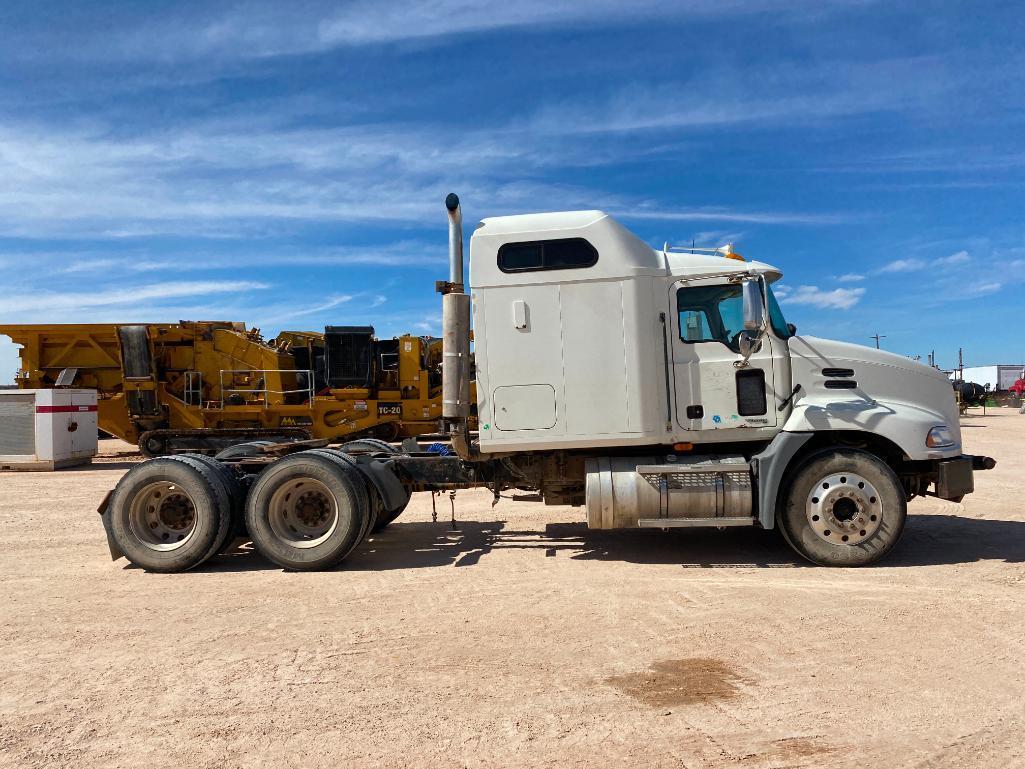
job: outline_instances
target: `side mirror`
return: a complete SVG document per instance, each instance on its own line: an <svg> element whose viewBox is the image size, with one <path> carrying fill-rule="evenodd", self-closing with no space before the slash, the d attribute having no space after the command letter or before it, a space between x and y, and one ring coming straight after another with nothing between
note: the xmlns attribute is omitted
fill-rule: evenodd
<svg viewBox="0 0 1025 769"><path fill-rule="evenodd" d="M761 286L761 281L757 279L747 279L742 284L743 312L744 330L759 332L765 327L765 306Z"/></svg>
<svg viewBox="0 0 1025 769"><path fill-rule="evenodd" d="M739 335L737 341L740 353L745 362L754 354L760 351L762 343L760 335L756 332L744 330Z"/></svg>

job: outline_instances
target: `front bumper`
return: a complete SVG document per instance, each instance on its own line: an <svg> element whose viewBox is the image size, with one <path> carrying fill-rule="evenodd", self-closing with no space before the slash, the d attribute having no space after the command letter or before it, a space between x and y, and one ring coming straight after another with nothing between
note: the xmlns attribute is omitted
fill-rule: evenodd
<svg viewBox="0 0 1025 769"><path fill-rule="evenodd" d="M957 457L936 461L936 496L940 498L955 501L959 501L966 495L974 491L974 471L992 469L995 465L995 461L992 457L965 455Z"/></svg>

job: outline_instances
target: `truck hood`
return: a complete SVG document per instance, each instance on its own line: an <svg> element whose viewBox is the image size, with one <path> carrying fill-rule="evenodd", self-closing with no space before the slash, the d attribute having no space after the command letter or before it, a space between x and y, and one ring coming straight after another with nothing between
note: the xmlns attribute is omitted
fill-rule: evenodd
<svg viewBox="0 0 1025 769"><path fill-rule="evenodd" d="M942 371L900 355L861 345L833 340L808 336L795 336L789 340L791 354L809 358L818 358L821 362L821 367L845 367L841 364L864 363L892 367L908 373L923 375L939 380L949 385L949 379Z"/></svg>
<svg viewBox="0 0 1025 769"><path fill-rule="evenodd" d="M876 433L888 438L913 459L927 459L960 454L961 438L958 411L951 383L942 372L899 355L859 345L812 337L795 336L788 340L793 384L802 386L785 430L853 429ZM938 450L927 449L924 442L930 428L941 424L947 425L955 440L956 445ZM856 383L850 388L836 388L838 379ZM826 369L838 369L846 371L831 372Z"/></svg>

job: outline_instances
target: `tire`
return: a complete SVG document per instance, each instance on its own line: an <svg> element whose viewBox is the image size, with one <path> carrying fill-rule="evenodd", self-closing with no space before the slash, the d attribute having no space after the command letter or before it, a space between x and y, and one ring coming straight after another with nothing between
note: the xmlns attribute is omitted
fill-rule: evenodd
<svg viewBox="0 0 1025 769"><path fill-rule="evenodd" d="M231 523L224 540L214 553L221 553L229 549L234 544L235 540L245 535L245 511L246 489L233 470L227 465L214 458L200 454L185 454L174 457L186 457L207 466L215 474L222 484L230 502L229 506Z"/></svg>
<svg viewBox="0 0 1025 769"><path fill-rule="evenodd" d="M374 438L362 438L345 443L338 447L339 451L350 454L357 453L380 453L395 454L399 453L395 448L388 443L382 440Z"/></svg>
<svg viewBox="0 0 1025 769"><path fill-rule="evenodd" d="M126 474L116 486L104 515L115 542L130 562L148 571L168 573L186 571L203 563L221 548L231 529L231 500L223 481L214 469L187 456L174 456L154 459L136 466Z"/></svg>
<svg viewBox="0 0 1025 769"><path fill-rule="evenodd" d="M361 533L359 541L363 541L373 529L377 522L378 513L383 511L383 505L375 488L358 468L358 463L346 453L335 449L323 448L321 449L312 449L311 452L328 458L337 463L346 473L351 475L353 479L362 482L363 488L367 498L367 507L368 513L365 527Z"/></svg>
<svg viewBox="0 0 1025 769"><path fill-rule="evenodd" d="M807 559L819 565L853 567L873 563L890 551L900 537L906 521L907 503L903 487L890 467L878 457L863 451L851 449L830 449L809 457L790 477L777 510L777 519L784 537L794 550Z"/></svg>
<svg viewBox="0 0 1025 769"><path fill-rule="evenodd" d="M378 533L383 530L398 518L408 505L408 498L407 502L395 510L391 511L387 511L381 510L378 515L377 520L374 526L371 530L371 533Z"/></svg>
<svg viewBox="0 0 1025 769"><path fill-rule="evenodd" d="M365 483L357 470L346 462L321 450L310 450L291 455L275 462L256 479L246 505L246 526L257 551L282 568L299 571L325 570L336 566L357 546L369 528L371 513Z"/></svg>
<svg viewBox="0 0 1025 769"><path fill-rule="evenodd" d="M219 460L238 459L259 456L263 453L260 449L264 446L270 445L274 445L275 442L270 440L255 440L230 446L222 450L215 455L214 459Z"/></svg>
<svg viewBox="0 0 1025 769"><path fill-rule="evenodd" d="M138 445L141 453L148 458L155 458L163 455L167 453L167 443L166 439L159 437L151 436L147 433L143 433L140 437Z"/></svg>

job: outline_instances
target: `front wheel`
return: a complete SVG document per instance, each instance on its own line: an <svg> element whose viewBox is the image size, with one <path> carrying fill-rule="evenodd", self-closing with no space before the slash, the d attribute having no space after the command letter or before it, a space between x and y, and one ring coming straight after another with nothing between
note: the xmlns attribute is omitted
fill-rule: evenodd
<svg viewBox="0 0 1025 769"><path fill-rule="evenodd" d="M869 564L884 556L895 545L903 530L907 513L906 497L902 486L891 468L878 457L863 451L851 449L835 449L813 455L795 471L781 496L776 517L786 540L800 555L817 564L831 566L860 566Z"/></svg>

